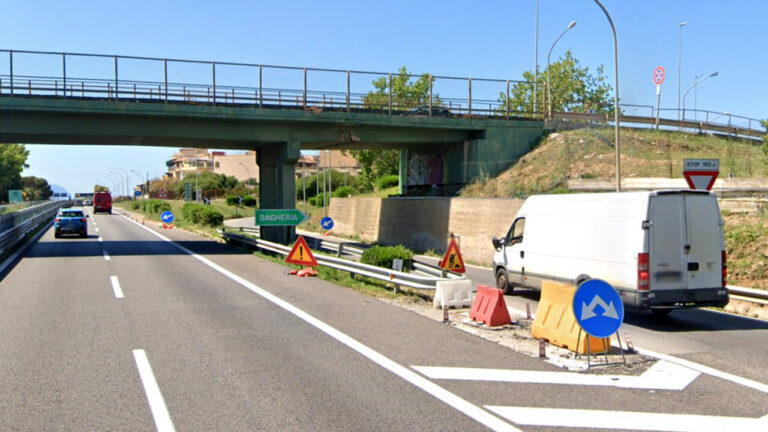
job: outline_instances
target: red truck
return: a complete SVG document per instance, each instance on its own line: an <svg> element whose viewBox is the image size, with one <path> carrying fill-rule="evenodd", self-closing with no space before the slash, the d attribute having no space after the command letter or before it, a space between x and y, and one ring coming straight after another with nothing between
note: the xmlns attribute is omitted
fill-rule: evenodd
<svg viewBox="0 0 768 432"><path fill-rule="evenodd" d="M112 198L110 193L106 192L95 192L93 200L93 207L94 213L101 212L111 213L112 207Z"/></svg>

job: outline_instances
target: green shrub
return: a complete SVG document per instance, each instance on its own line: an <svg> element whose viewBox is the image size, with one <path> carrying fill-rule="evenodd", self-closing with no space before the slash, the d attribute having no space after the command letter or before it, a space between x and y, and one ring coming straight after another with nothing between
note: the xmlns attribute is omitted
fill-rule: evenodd
<svg viewBox="0 0 768 432"><path fill-rule="evenodd" d="M414 252L401 245L392 247L390 246L374 246L364 251L360 261L363 263L385 268L392 268L393 259L403 259L403 268L406 269L410 268Z"/></svg>
<svg viewBox="0 0 768 432"><path fill-rule="evenodd" d="M398 186L399 182L399 175L388 175L378 179L376 183L379 189L386 189L391 187Z"/></svg>
<svg viewBox="0 0 768 432"><path fill-rule="evenodd" d="M356 189L350 186L342 186L333 191L333 197L347 197L352 195L356 193Z"/></svg>
<svg viewBox="0 0 768 432"><path fill-rule="evenodd" d="M182 208L182 218L186 221L193 223L198 223L200 219L200 213L207 207L203 205L194 203L186 203Z"/></svg>
<svg viewBox="0 0 768 432"><path fill-rule="evenodd" d="M197 213L198 223L206 226L217 227L223 224L224 218L223 214L217 210L211 207L206 206L202 206L203 208Z"/></svg>
<svg viewBox="0 0 768 432"><path fill-rule="evenodd" d="M164 200L156 199L152 199L141 202L140 206L142 206L144 212L149 213L160 213L171 210L171 205Z"/></svg>
<svg viewBox="0 0 768 432"><path fill-rule="evenodd" d="M307 201L310 205L314 206L317 206L317 197L309 197L308 199L307 197Z"/></svg>
<svg viewBox="0 0 768 432"><path fill-rule="evenodd" d="M247 207L255 207L257 204L257 200L255 197L248 195L244 196L243 195L243 200L242 205L243 205Z"/></svg>
<svg viewBox="0 0 768 432"><path fill-rule="evenodd" d="M238 204L238 202L239 196L235 195L227 195L225 199L226 199L226 204L232 206L234 206Z"/></svg>
<svg viewBox="0 0 768 432"><path fill-rule="evenodd" d="M131 210L139 210L142 206L142 202L132 202L131 205Z"/></svg>

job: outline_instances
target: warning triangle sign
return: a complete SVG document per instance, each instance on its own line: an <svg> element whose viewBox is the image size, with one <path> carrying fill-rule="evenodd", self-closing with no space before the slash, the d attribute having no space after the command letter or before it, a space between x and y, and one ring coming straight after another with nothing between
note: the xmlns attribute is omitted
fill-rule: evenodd
<svg viewBox="0 0 768 432"><path fill-rule="evenodd" d="M711 190L719 173L718 171L685 171L684 176L688 184L691 189L706 190Z"/></svg>
<svg viewBox="0 0 768 432"><path fill-rule="evenodd" d="M464 273L466 270L463 261L456 239L452 237L449 244L448 248L444 256L439 265L442 268L451 271L459 273Z"/></svg>
<svg viewBox="0 0 768 432"><path fill-rule="evenodd" d="M300 235L297 239L291 250L288 254L285 260L286 263L290 263L308 266L318 266L318 263L311 252L305 239Z"/></svg>

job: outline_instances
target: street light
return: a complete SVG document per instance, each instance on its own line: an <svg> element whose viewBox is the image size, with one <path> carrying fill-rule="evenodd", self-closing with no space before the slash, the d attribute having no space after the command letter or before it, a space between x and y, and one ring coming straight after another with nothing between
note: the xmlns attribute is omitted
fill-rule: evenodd
<svg viewBox="0 0 768 432"><path fill-rule="evenodd" d="M124 187L125 182L124 177L120 172L115 171L111 171L108 173L115 176L119 179L118 184L120 186L118 189L118 196L121 196L123 193L125 186Z"/></svg>
<svg viewBox="0 0 768 432"><path fill-rule="evenodd" d="M686 105L685 101L688 93L694 88L708 79L717 76L719 72L714 72L704 78L697 81L687 89L683 97L683 104L682 119L680 125L681 130L683 129L683 125L685 120L685 113Z"/></svg>
<svg viewBox="0 0 768 432"><path fill-rule="evenodd" d="M571 29L577 25L576 21L571 21L567 28L560 34L551 47L548 54L547 61L547 83L548 105L548 116L551 120L552 112L551 89L550 74L550 61L551 53L558 41Z"/></svg>
<svg viewBox="0 0 768 432"><path fill-rule="evenodd" d="M536 0L536 9L535 32L535 59L534 80L533 103L533 114L534 120L537 116L537 100L538 78L538 35L539 13L539 0ZM510 101L507 101L508 106L509 105Z"/></svg>
<svg viewBox="0 0 768 432"><path fill-rule="evenodd" d="M680 112L681 90L681 61L682 53L681 42L682 28L689 23L685 21L679 23L679 36L678 40L679 42L678 65L678 105L677 110L678 116L678 120L680 120L681 113Z"/></svg>
<svg viewBox="0 0 768 432"><path fill-rule="evenodd" d="M148 197L149 195L149 188L148 171L145 178L145 186L146 190L145 191L145 196ZM139 176L140 180L141 179L142 175L138 172L134 170L129 170Z"/></svg>
<svg viewBox="0 0 768 432"><path fill-rule="evenodd" d="M594 0L602 10L606 16L611 26L614 40L614 57L615 79L614 111L615 133L615 153L616 175L616 191L621 192L620 154L619 107L619 88L618 55L618 44L615 26L608 12L599 0Z"/></svg>

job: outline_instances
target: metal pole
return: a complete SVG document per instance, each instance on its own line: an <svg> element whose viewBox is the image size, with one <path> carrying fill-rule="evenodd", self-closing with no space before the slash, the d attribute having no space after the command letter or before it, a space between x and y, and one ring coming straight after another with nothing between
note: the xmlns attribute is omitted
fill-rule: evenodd
<svg viewBox="0 0 768 432"><path fill-rule="evenodd" d="M547 60L547 80L546 87L547 85L548 111L548 118L552 118L552 108L551 91L550 68L550 60L552 51L556 45L559 40L571 29L576 26L576 21L571 21L568 27L560 34L551 47L548 53Z"/></svg>
<svg viewBox="0 0 768 432"><path fill-rule="evenodd" d="M535 59L534 80L533 103L533 113L534 119L538 113L537 108L537 98L538 76L538 35L539 13L539 0L536 0L536 9L535 32ZM507 100L509 105L509 81L507 81ZM507 119L509 116L509 109L507 109Z"/></svg>
<svg viewBox="0 0 768 432"><path fill-rule="evenodd" d="M429 78L429 102L428 100L429 115L431 118L432 114L432 109L433 89L433 77L430 73Z"/></svg>
<svg viewBox="0 0 768 432"><path fill-rule="evenodd" d="M66 54L62 53L63 76L64 96L65 99L66 97Z"/></svg>
<svg viewBox="0 0 768 432"><path fill-rule="evenodd" d="M307 68L303 68L303 79L304 83L303 92L303 108L306 109L307 107Z"/></svg>
<svg viewBox="0 0 768 432"><path fill-rule="evenodd" d="M263 108L263 96L262 77L262 65L259 65L259 108Z"/></svg>
<svg viewBox="0 0 768 432"><path fill-rule="evenodd" d="M619 82L618 59L618 42L614 24L608 12L599 0L594 0L603 11L607 18L611 26L614 38L614 56L615 78L614 112L615 130L615 148L616 170L616 191L621 192L620 154L619 109Z"/></svg>
<svg viewBox="0 0 768 432"><path fill-rule="evenodd" d="M506 79L506 119L509 120L510 108L510 81ZM535 115L535 107L534 109L534 117ZM534 103L534 108L535 106L535 101ZM538 6L538 1L537 4ZM535 96L535 91L534 94Z"/></svg>
<svg viewBox="0 0 768 432"><path fill-rule="evenodd" d="M164 59L164 76L165 96L165 101L167 104L168 98L168 76L167 59Z"/></svg>
<svg viewBox="0 0 768 432"><path fill-rule="evenodd" d="M470 115L471 117L472 111L472 79L468 77L468 115Z"/></svg>
<svg viewBox="0 0 768 432"><path fill-rule="evenodd" d="M350 110L350 101L351 97L350 90L351 89L350 84L350 71L346 71L347 77L347 84L346 105L346 110L349 114Z"/></svg>
<svg viewBox="0 0 768 432"><path fill-rule="evenodd" d="M114 64L115 84L115 95L116 95L115 99L119 99L119 90L118 69L118 57L114 55Z"/></svg>
<svg viewBox="0 0 768 432"><path fill-rule="evenodd" d="M677 107L678 121L681 117L680 107L681 99L681 67L682 49L681 47L682 27L688 24L688 22L679 22L679 28L678 49L679 47L678 54L678 94Z"/></svg>
<svg viewBox="0 0 768 432"><path fill-rule="evenodd" d="M657 98L656 117L656 129L658 132L659 128L660 118L659 119L660 113L660 86L661 85L657 84L656 91Z"/></svg>
<svg viewBox="0 0 768 432"><path fill-rule="evenodd" d="M216 64L214 61L212 64L212 81L213 101L213 105L216 105Z"/></svg>
<svg viewBox="0 0 768 432"><path fill-rule="evenodd" d="M10 86L10 95L13 96L14 92L14 81L13 60L13 50L9 50L9 64Z"/></svg>
<svg viewBox="0 0 768 432"><path fill-rule="evenodd" d="M392 75L390 72L388 76L389 84L388 104L388 109L389 115L391 115L392 109Z"/></svg>
<svg viewBox="0 0 768 432"><path fill-rule="evenodd" d="M327 157L328 173L328 199L329 201L328 206L330 206L330 202L332 193L332 167L330 157L330 150L326 150Z"/></svg>

